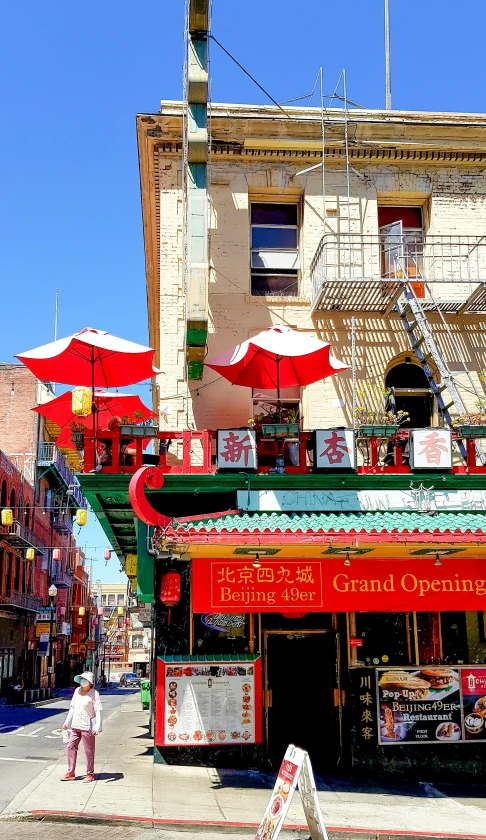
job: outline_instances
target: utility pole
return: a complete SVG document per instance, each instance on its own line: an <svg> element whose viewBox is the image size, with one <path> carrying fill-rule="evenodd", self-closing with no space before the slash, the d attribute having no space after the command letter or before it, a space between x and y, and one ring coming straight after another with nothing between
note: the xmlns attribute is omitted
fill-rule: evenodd
<svg viewBox="0 0 486 840"><path fill-rule="evenodd" d="M389 0L385 0L385 50L386 72L386 111L392 111L391 83L391 68L390 45L390 23Z"/></svg>

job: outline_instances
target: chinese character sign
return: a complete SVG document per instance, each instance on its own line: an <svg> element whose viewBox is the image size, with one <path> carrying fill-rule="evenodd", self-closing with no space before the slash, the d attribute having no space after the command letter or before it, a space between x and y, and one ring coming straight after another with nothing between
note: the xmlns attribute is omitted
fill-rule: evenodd
<svg viewBox="0 0 486 840"><path fill-rule="evenodd" d="M464 732L465 740L470 741L477 740L482 741L486 741L486 668L470 667L461 669L463 703L464 725Z"/></svg>
<svg viewBox="0 0 486 840"><path fill-rule="evenodd" d="M450 429L440 428L426 428L424 429L413 429L411 432L411 442L412 464L412 468L429 469L452 469L452 434Z"/></svg>
<svg viewBox="0 0 486 840"><path fill-rule="evenodd" d="M256 431L249 429L226 429L217 431L218 454L217 458L218 468L239 470L244 469L256 469L257 465L256 442Z"/></svg>
<svg viewBox="0 0 486 840"><path fill-rule="evenodd" d="M320 469L355 469L355 446L354 431L350 429L327 429L327 430L316 430L316 449L315 454L316 462L315 466Z"/></svg>
<svg viewBox="0 0 486 840"><path fill-rule="evenodd" d="M296 612L323 611L323 591L320 561L296 560L266 560L262 557L260 561L261 565L255 569L251 561L216 560L202 559L194 564L192 578L193 608L195 613L204 613L211 609L222 613L249 612Z"/></svg>

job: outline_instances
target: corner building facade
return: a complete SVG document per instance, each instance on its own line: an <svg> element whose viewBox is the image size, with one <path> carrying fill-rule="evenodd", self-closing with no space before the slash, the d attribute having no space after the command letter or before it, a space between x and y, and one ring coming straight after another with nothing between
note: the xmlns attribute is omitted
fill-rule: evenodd
<svg viewBox="0 0 486 840"><path fill-rule="evenodd" d="M236 387L196 363L187 348L187 314L194 302L194 278L184 260L195 234L190 215L191 172L183 170L183 104L163 101L159 114L137 117L146 256L150 338L162 370L155 409L160 410L158 460L128 484L137 467L80 476L83 489L122 556L138 554L138 600L155 603L155 724L157 752L170 762L277 767L289 742L307 748L316 767L396 772L413 769L467 775L479 769L486 746L486 552L486 471L482 427L486 298L486 181L486 117L479 115L327 110L324 137L319 110L231 105L212 105L207 205L208 284L196 290L203 315L206 304L208 359L278 323L330 342L333 354L350 368L337 376L281 393L287 428L267 433L276 408L277 392ZM250 465L227 449L230 430L239 441L255 439ZM284 473L275 471L277 454L284 455ZM181 590L168 596L175 572ZM138 515L135 531L129 517L132 502ZM393 422L405 411L406 423Z"/></svg>

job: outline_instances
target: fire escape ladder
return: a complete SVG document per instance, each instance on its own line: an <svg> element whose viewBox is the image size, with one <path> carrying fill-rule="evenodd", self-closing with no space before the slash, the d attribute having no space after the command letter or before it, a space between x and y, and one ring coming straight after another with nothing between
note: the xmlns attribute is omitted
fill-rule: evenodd
<svg viewBox="0 0 486 840"><path fill-rule="evenodd" d="M431 392L435 396L440 414L449 427L453 428L453 422L449 409L454 407L458 414L464 414L466 409L458 390L456 382L450 370L439 344L434 335L433 329L420 302L417 298L411 285L407 283L405 294L405 298L398 301L396 308L409 338L411 348L418 359L426 376ZM477 456L482 464L486 464L486 455L476 442ZM462 457L466 460L466 449L463 441L459 439L458 444ZM431 364L440 375L441 379L441 385L437 384ZM443 398L443 393L446 389L452 401L446 404Z"/></svg>

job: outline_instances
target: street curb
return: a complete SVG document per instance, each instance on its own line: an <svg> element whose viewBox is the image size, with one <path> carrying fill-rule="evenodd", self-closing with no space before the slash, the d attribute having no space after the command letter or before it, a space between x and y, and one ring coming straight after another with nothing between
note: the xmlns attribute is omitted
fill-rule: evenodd
<svg viewBox="0 0 486 840"><path fill-rule="evenodd" d="M259 824L248 822L182 820L103 814L88 814L81 812L35 810L28 812L3 812L0 816L0 822L39 822L129 826L178 832L190 832L197 828L199 832L227 833L230 828L233 834L247 834L250 829L255 831ZM347 840L354 835L359 835L361 840L486 840L486 835L436 832L418 832L399 830L386 830L362 828L325 826L332 840ZM309 836L309 829L307 825L291 825L287 824L282 827L283 837L290 835L304 838Z"/></svg>

